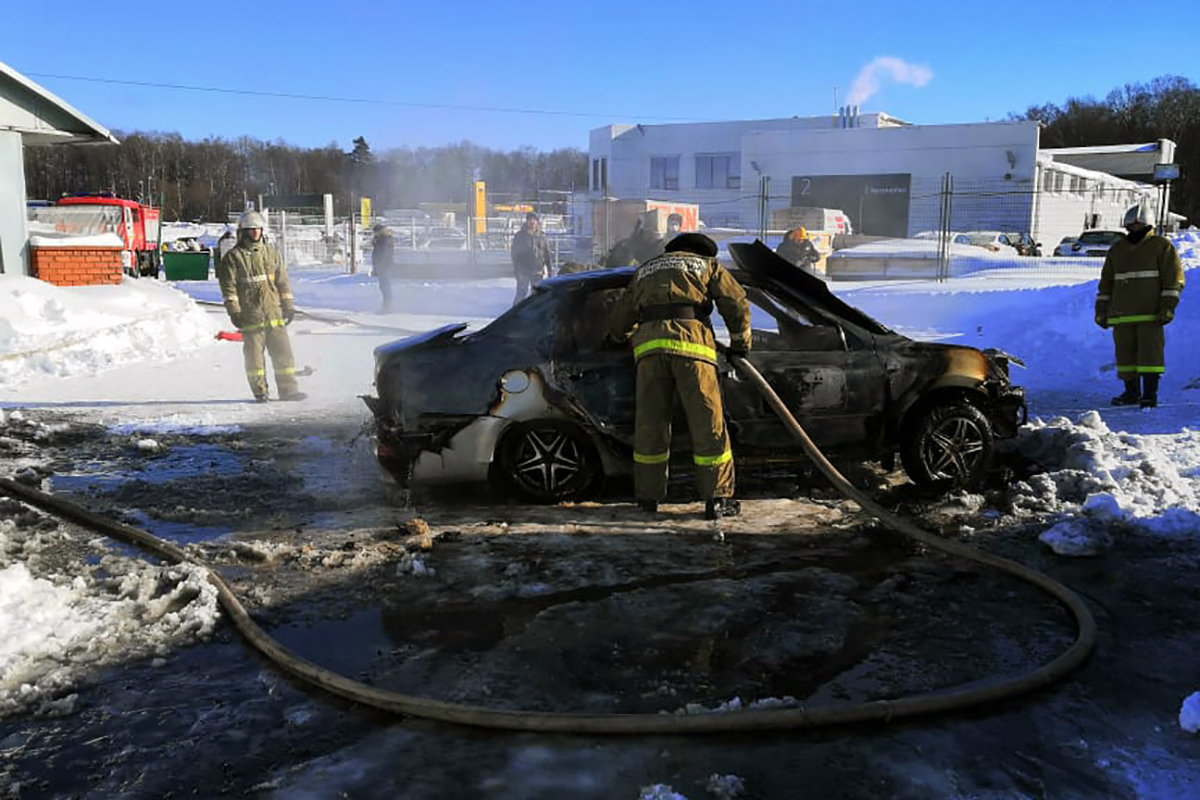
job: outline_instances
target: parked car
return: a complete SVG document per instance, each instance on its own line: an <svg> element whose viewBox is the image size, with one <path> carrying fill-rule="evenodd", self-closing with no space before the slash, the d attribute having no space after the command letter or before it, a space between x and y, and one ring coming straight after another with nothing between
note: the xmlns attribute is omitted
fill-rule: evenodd
<svg viewBox="0 0 1200 800"><path fill-rule="evenodd" d="M530 297L473 334L459 323L378 347L375 352L375 397L363 397L375 417L377 459L403 484L497 480L538 501L578 498L603 478L631 473L636 371L630 346L613 344L606 336L609 311L636 270L624 268L580 273L542 281ZM833 453L891 463L897 451L911 480L924 485L963 485L977 481L987 470L995 438L1014 436L1024 411L1023 390L1008 379L1009 354L962 346L917 342L894 332L833 295L822 280L794 268L760 242L730 245L734 275L746 289L752 310L752 362L773 385L819 446ZM803 452L751 383L735 373L722 357L719 369L733 451L741 467L804 461ZM672 454L682 468L691 463L685 424L676 425ZM718 340L728 334L718 323Z"/></svg>
<svg viewBox="0 0 1200 800"><path fill-rule="evenodd" d="M1126 235L1122 231L1100 230L1092 230L1083 232L1065 255L1092 257L1105 257L1111 245Z"/></svg>
<svg viewBox="0 0 1200 800"><path fill-rule="evenodd" d="M970 237L966 234L952 231L948 233L948 241L957 244L963 244L967 245L971 244ZM923 240L939 240L942 232L934 230L935 231L923 231L914 235L913 238Z"/></svg>
<svg viewBox="0 0 1200 800"><path fill-rule="evenodd" d="M1041 256L1040 243L1035 242L1029 234L1016 232L988 231L971 231L966 234L973 245L983 247L991 252L1004 253L1008 247L1016 250L1018 255L1035 256Z"/></svg>
<svg viewBox="0 0 1200 800"><path fill-rule="evenodd" d="M1060 257L1075 255L1072 251L1072 246L1077 242L1077 237L1064 237L1056 247L1053 252L1053 256Z"/></svg>
<svg viewBox="0 0 1200 800"><path fill-rule="evenodd" d="M1018 255L1036 257L1042 256L1041 243L1037 242L1027 233L1010 232L1003 234L1003 240L1017 251Z"/></svg>

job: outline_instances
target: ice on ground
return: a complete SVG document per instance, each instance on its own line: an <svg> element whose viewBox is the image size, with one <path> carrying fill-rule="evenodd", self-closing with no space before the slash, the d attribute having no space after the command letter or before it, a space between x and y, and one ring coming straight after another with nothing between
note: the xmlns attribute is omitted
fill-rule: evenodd
<svg viewBox="0 0 1200 800"><path fill-rule="evenodd" d="M665 784L652 784L641 788L639 794L638 800L689 800L686 796L675 792L672 786Z"/></svg>
<svg viewBox="0 0 1200 800"><path fill-rule="evenodd" d="M61 527L17 519L11 511L0 522L0 718L19 712L68 713L74 705L74 690L99 666L133 659L165 655L174 648L210 636L219 618L216 589L207 579L207 570L193 565L153 565L134 557L107 555L94 564L79 563L72 576L55 571L50 553L57 547L69 546L70 535Z"/></svg>
<svg viewBox="0 0 1200 800"><path fill-rule="evenodd" d="M1035 515L1067 513L1078 514L1104 528L1119 525L1160 536L1196 535L1200 528L1200 431L1186 429L1174 434L1141 435L1111 430L1096 411L1084 413L1074 422L1062 417L1046 422L1036 419L1023 429L1016 445L1020 453L1035 466L1036 474L1013 485L1011 494L1014 510L1021 514ZM1081 540L1082 530L1064 527L1052 536L1064 542Z"/></svg>
<svg viewBox="0 0 1200 800"><path fill-rule="evenodd" d="M1181 728L1188 733L1195 733L1200 732L1200 692L1195 692L1184 700L1179 713L1179 723Z"/></svg>
<svg viewBox="0 0 1200 800"><path fill-rule="evenodd" d="M742 795L745 790L743 779L736 775L722 775L714 773L709 776L706 786L707 791L718 800L734 800Z"/></svg>

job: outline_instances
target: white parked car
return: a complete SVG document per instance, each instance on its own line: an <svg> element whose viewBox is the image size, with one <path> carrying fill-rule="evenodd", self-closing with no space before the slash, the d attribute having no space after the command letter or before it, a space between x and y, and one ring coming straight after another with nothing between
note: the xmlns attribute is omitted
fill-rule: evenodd
<svg viewBox="0 0 1200 800"><path fill-rule="evenodd" d="M999 231L970 231L965 234L969 238L969 243L975 246L984 248L992 252L1000 252L1010 246L1005 234Z"/></svg>
<svg viewBox="0 0 1200 800"><path fill-rule="evenodd" d="M1102 258L1106 256L1111 245L1126 235L1122 231L1102 230L1092 230L1083 232L1065 255L1088 257L1098 257Z"/></svg>
<svg viewBox="0 0 1200 800"><path fill-rule="evenodd" d="M1071 249L1073 245L1077 242L1078 237L1064 237L1055 248L1053 255L1057 257L1069 256L1074 255Z"/></svg>
<svg viewBox="0 0 1200 800"><path fill-rule="evenodd" d="M959 244L972 244L967 234L952 231L948 233L950 243ZM914 235L913 238L923 240L932 240L936 241L940 239L941 231L923 231Z"/></svg>

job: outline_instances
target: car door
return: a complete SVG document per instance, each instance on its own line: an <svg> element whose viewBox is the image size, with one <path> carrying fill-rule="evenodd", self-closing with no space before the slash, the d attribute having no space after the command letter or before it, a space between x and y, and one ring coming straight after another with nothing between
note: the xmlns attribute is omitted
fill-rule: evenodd
<svg viewBox="0 0 1200 800"><path fill-rule="evenodd" d="M628 344L616 344L607 338L608 323L612 308L623 290L619 287L597 288L589 291L586 287L572 293L564 302L559 318L553 372L554 381L600 431L632 445L636 394L636 375L632 349Z"/></svg>
<svg viewBox="0 0 1200 800"><path fill-rule="evenodd" d="M885 393L885 376L872 348L835 320L768 290L754 286L746 286L751 307L752 345L748 360L756 367L817 444L824 447L853 446L871 441L883 412ZM800 446L755 385L721 358L720 370L726 413L735 447L741 452L793 450ZM722 323L714 318L718 340L728 336Z"/></svg>

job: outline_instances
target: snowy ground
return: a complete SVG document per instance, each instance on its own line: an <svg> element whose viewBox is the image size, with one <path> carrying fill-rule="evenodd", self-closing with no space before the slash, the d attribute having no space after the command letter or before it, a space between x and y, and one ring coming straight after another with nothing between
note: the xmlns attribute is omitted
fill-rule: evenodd
<svg viewBox="0 0 1200 800"><path fill-rule="evenodd" d="M0 456L36 483L39 442L61 444L91 425L127 442L130 453L155 453L172 437L223 435L247 426L359 425L369 416L357 395L371 392L372 349L380 343L457 320L480 326L509 307L513 281L408 281L398 293L402 303L396 314L378 314L378 291L370 276L298 267L291 274L302 315L290 328L299 366L312 366L305 403L250 404L238 344L215 339L217 331L231 328L220 306L192 302L220 300L215 282L126 281L122 286L61 289L16 276L0 276ZM1120 388L1113 373L1110 335L1092 325L1095 266L1070 265L1041 270L983 270L941 285L929 282L833 284L836 293L892 327L911 335L1004 349L1026 360L1027 371L1014 370L1014 380L1028 387L1032 418L1017 447L1038 468L1011 490L1011 507L994 513L1014 524L1036 523L1045 542L1063 554L1100 553L1131 538L1148 547L1200 542L1200 353L1190 344L1200 333L1200 302L1195 285L1185 290L1176 320L1168 329L1168 371L1161 390L1162 407L1152 412L1110 408L1106 400ZM210 639L218 619L214 599L192 570L154 566L95 542L75 545L73 553L92 566L81 573L59 559L63 532L6 500L0 507L0 719L7 713L72 713L71 688L87 670L124 659L159 658L187 642ZM1200 711L1177 697L1179 718L1160 722L1194 732ZM689 788L692 797L720 796L737 776L714 775L714 787ZM508 765L514 776L539 768L536 748ZM1200 262L1200 247L1191 236L1178 242L1189 268ZM328 790L339 783L327 770L352 768L344 762L313 773ZM796 512L794 506L772 510L762 501L763 520ZM672 797L666 786L645 788L646 797ZM379 743L364 739L357 757L368 758ZM550 528L562 529L562 515L549 518ZM1167 797L1149 789L1142 797Z"/></svg>

